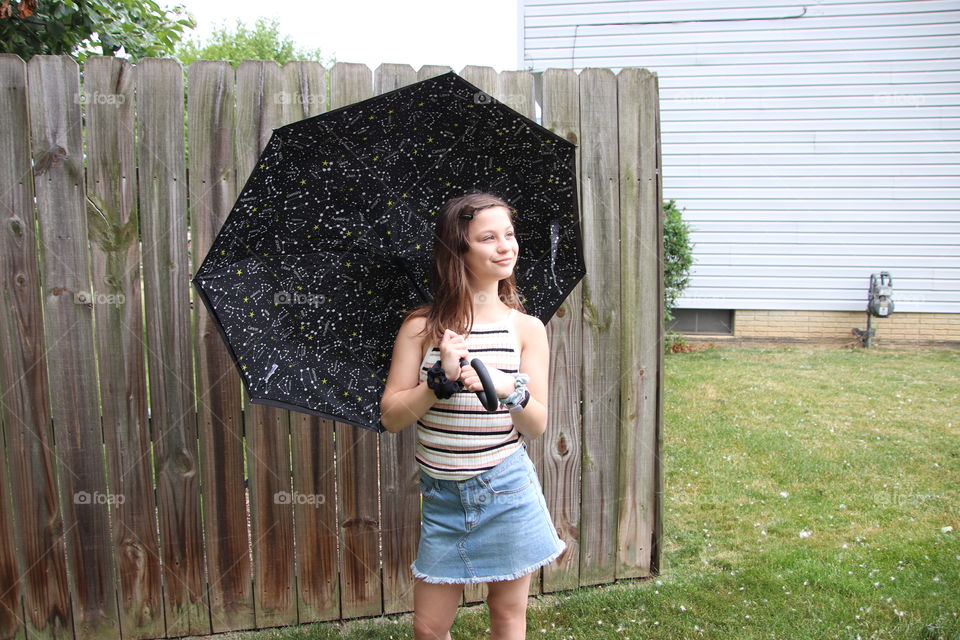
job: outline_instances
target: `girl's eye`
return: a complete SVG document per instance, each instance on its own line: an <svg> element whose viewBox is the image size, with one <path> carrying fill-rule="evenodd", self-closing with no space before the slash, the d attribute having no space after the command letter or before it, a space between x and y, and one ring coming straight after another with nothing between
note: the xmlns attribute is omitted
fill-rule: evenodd
<svg viewBox="0 0 960 640"><path fill-rule="evenodd" d="M482 239L484 240L488 240L493 239L493 236L488 236L484 238ZM515 235L512 231L511 233L509 233L506 235L512 237Z"/></svg>

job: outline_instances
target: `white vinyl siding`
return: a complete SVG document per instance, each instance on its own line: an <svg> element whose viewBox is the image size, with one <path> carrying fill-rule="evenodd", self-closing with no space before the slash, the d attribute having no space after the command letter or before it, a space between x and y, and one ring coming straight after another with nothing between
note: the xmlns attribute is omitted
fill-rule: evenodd
<svg viewBox="0 0 960 640"><path fill-rule="evenodd" d="M692 225L695 263L689 286L677 305L682 308L835 310L864 310L870 272L891 271L897 311L960 313L960 1L902 0L791 2L784 0L642 0L583 2L521 0L521 68L542 69L639 66L657 72L660 86L664 199L675 199Z"/></svg>

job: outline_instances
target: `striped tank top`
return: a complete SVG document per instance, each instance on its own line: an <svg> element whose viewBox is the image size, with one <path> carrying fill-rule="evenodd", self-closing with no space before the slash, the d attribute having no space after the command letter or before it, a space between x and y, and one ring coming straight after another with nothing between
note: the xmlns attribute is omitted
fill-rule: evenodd
<svg viewBox="0 0 960 640"><path fill-rule="evenodd" d="M446 480L464 480L491 468L522 446L522 437L513 424L510 412L500 407L494 412L487 412L474 391L463 390L446 399L439 399L417 422L417 436L416 459L422 470L435 478ZM514 325L516 310L512 308L505 319L495 323L475 323L464 341L471 360L478 357L488 369L495 368L509 374L520 372L520 344ZM426 381L428 371L440 357L439 346L433 345L425 354L420 367L420 381Z"/></svg>

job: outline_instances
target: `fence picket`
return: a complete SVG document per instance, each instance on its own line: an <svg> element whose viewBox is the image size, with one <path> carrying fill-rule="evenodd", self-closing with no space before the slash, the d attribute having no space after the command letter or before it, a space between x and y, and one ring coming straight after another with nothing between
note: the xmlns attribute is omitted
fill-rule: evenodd
<svg viewBox="0 0 960 640"><path fill-rule="evenodd" d="M73 623L65 561L66 553L56 475L62 460L55 455L54 438L50 424L49 387L42 310L43 301L35 231L34 186L31 174L31 130L28 105L27 65L15 54L0 54L0 113L5 114L7 126L0 127L0 211L4 211L4 231L0 236L0 338L0 424L6 451L0 451L0 507L3 515L0 530L0 633L4 638L54 640L72 640Z"/></svg>
<svg viewBox="0 0 960 640"><path fill-rule="evenodd" d="M152 638L164 632L159 550L152 472L149 456L150 444L144 352L143 309L141 302L139 224L136 203L136 166L134 160L134 68L128 61L113 57L91 57L84 70L87 152L86 191L93 277L100 383L103 393L103 430L109 466L110 494L117 497L112 514L112 549L117 566L121 624L124 638ZM180 393L188 402L192 392L192 381L187 376Z"/></svg>
<svg viewBox="0 0 960 640"><path fill-rule="evenodd" d="M411 427L397 434L385 434L380 441L380 490L381 532L383 543L383 573L384 613L407 611L413 609L413 577L409 567L415 558L419 539L420 517L419 468L415 460L416 442L416 427ZM378 67L375 74L375 86L377 95L417 82L417 74L410 65L384 64Z"/></svg>
<svg viewBox="0 0 960 640"><path fill-rule="evenodd" d="M610 251L619 246L619 231L617 135L617 93L616 78L609 69L590 68L582 71L579 78L581 125L581 179L583 240L587 273L581 284L583 307L583 383L582 482L580 531L580 585L613 582L616 543L617 489L618 468L619 382L621 372L620 343L620 270L619 251Z"/></svg>
<svg viewBox="0 0 960 640"><path fill-rule="evenodd" d="M289 433L290 425L289 410L247 401L244 410L250 501L256 619L259 628L297 623L297 598L294 558L293 503L280 496L292 496L292 472L290 466ZM283 124L283 94L285 90L280 67L273 61L244 61L238 66L237 77L238 110L236 146L238 189L244 184L273 133L273 129Z"/></svg>
<svg viewBox="0 0 960 640"><path fill-rule="evenodd" d="M545 497L560 538L566 542L567 548L561 556L543 570L543 592L576 588L579 584L580 542L579 535L581 482L581 385L583 367L582 334L582 285L578 285L546 325L551 352L549 417L547 429L542 438L544 450L541 470ZM577 74L571 70L550 69L543 73L543 92L542 121L544 126L576 145L580 142L580 106ZM577 153L577 171L578 176L581 156Z"/></svg>
<svg viewBox="0 0 960 640"><path fill-rule="evenodd" d="M35 56L27 64L38 225L40 237L41 290L45 293L43 321L49 377L57 392L51 394L51 408L60 474L60 493L75 638L84 639L119 635L119 622L108 512L109 493L105 471L98 404L96 358L93 331L94 306L89 272L87 210L85 206L79 72L78 64L69 57Z"/></svg>
<svg viewBox="0 0 960 640"><path fill-rule="evenodd" d="M183 69L174 59L144 59L136 69L137 84L139 195L147 343L151 351L148 355L148 382L150 391L151 423L162 556L166 636L201 635L211 632L204 563L200 508L196 420L187 371L191 370L188 315L189 290L186 242L187 187L184 147Z"/></svg>
<svg viewBox="0 0 960 640"><path fill-rule="evenodd" d="M381 521L378 513L379 439L375 432L342 423L336 423L336 443L341 561L340 573L342 616L352 617L378 614L382 612L382 582L379 551ZM373 91L372 72L364 64L338 63L332 67L330 80L331 110L371 97Z"/></svg>
<svg viewBox="0 0 960 640"><path fill-rule="evenodd" d="M235 366L210 314L192 288L196 328L192 336L197 355L197 426L199 435L203 498L203 514L211 625L214 632L249 629L255 626L247 514L247 494L244 479L243 429L240 402L240 383ZM198 268L235 201L238 189L235 162L235 71L227 62L197 61L188 68L188 110L189 192L193 273Z"/></svg>
<svg viewBox="0 0 960 640"><path fill-rule="evenodd" d="M626 368L620 380L621 400L619 432L619 503L616 578L650 576L656 494L652 474L646 472L659 466L656 444L657 379L653 375L660 369L663 349L659 342L648 337L660 335L662 304L648 304L644 301L662 299L659 259L660 220L663 211L656 188L658 177L657 153L659 142L654 121L657 99L656 76L643 69L623 69L618 75L618 97L620 172L621 306L623 317L630 319L621 325L621 355L631 366Z"/></svg>
<svg viewBox="0 0 960 640"><path fill-rule="evenodd" d="M297 577L298 623L335 619L340 617L338 573L338 536L336 512L336 472L334 450L334 422L301 412L290 412L291 441L297 444L292 449L294 494L300 497L294 503L295 558ZM326 71L318 62L296 61L285 64L282 69L283 85L281 92L282 120L284 124L312 116L326 110Z"/></svg>

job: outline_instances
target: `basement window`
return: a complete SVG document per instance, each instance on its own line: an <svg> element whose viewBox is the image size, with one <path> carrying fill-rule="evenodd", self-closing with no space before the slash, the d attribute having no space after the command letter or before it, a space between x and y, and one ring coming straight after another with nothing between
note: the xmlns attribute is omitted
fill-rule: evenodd
<svg viewBox="0 0 960 640"><path fill-rule="evenodd" d="M667 326L667 330L671 330L685 334L733 335L734 310L706 309L673 309L674 320Z"/></svg>

